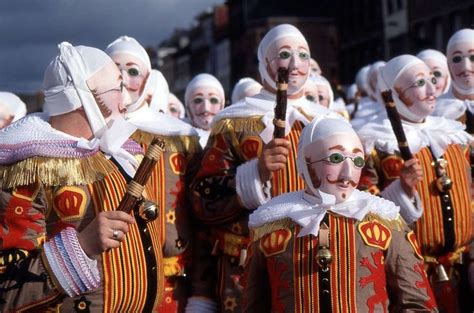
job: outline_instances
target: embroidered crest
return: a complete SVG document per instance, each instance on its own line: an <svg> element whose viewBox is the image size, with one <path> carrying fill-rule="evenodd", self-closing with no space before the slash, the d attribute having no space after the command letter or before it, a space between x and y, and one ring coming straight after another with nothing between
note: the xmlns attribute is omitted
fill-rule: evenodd
<svg viewBox="0 0 474 313"><path fill-rule="evenodd" d="M84 215L87 201L87 196L83 189L76 187L62 187L55 193L54 198L54 208L57 213L62 220L67 221L74 220L80 218Z"/></svg>
<svg viewBox="0 0 474 313"><path fill-rule="evenodd" d="M421 289L425 289L428 297L428 300L425 301L425 306L431 310L435 309L436 307L436 303L434 295L431 286L424 269L424 265L423 262L420 262L414 265L414 267L415 272L417 272L421 277L421 281L416 281L415 284L416 287Z"/></svg>
<svg viewBox="0 0 474 313"><path fill-rule="evenodd" d="M36 197L38 193L40 188L39 183L36 182L25 186L18 186L12 193L15 197L29 201L33 201Z"/></svg>
<svg viewBox="0 0 474 313"><path fill-rule="evenodd" d="M260 138L255 136L247 136L240 145L241 150L243 155L246 160L250 160L255 158L259 156L261 153L263 146L263 144Z"/></svg>
<svg viewBox="0 0 474 313"><path fill-rule="evenodd" d="M358 225L358 229L361 236L363 240L366 245L384 250L388 249L391 239L391 233L390 229L376 220L371 221L363 222Z"/></svg>
<svg viewBox="0 0 474 313"><path fill-rule="evenodd" d="M407 239L413 248L416 256L420 259L424 259L423 258L420 247L417 242L415 233L412 231L410 231L407 235Z"/></svg>
<svg viewBox="0 0 474 313"><path fill-rule="evenodd" d="M375 312L375 307L378 303L385 309L388 301L388 297L386 287L386 282L384 262L384 256L382 251L378 251L374 253L371 253L373 265L369 259L364 257L360 262L361 266L366 267L370 271L369 275L360 278L359 283L362 288L365 288L368 284L373 283L373 289L375 294L371 296L367 299L367 305L370 313Z"/></svg>
<svg viewBox="0 0 474 313"><path fill-rule="evenodd" d="M262 237L259 244L259 247L266 257L272 256L283 252L286 250L288 243L292 235L290 230L286 229L279 229Z"/></svg>
<svg viewBox="0 0 474 313"><path fill-rule="evenodd" d="M181 175L185 173L185 171L187 163L186 157L181 153L172 153L169 158L170 163L173 173L177 175Z"/></svg>
<svg viewBox="0 0 474 313"><path fill-rule="evenodd" d="M390 155L381 160L381 165L382 169L386 178L389 179L395 179L399 177L401 168L402 168L403 164L403 160L398 156L394 155Z"/></svg>
<svg viewBox="0 0 474 313"><path fill-rule="evenodd" d="M198 176L210 176L219 171L226 170L230 167L229 162L225 158L225 153L228 149L228 146L226 142L223 134L217 134L209 139L213 141L213 147L209 148L203 157L201 164L201 168L199 172Z"/></svg>

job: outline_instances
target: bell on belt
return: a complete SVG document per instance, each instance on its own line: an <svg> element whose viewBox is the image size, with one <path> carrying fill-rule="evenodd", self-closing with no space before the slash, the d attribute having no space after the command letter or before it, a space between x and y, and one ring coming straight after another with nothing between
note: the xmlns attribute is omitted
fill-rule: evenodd
<svg viewBox="0 0 474 313"><path fill-rule="evenodd" d="M157 204L151 201L147 200L145 200L140 203L138 207L138 215L144 220L148 222L155 220L158 217L159 213L159 209Z"/></svg>
<svg viewBox="0 0 474 313"><path fill-rule="evenodd" d="M323 248L320 248L317 254L316 259L319 266L323 268L326 268L331 264L332 260L332 255L330 251L330 250L325 247L321 247Z"/></svg>
<svg viewBox="0 0 474 313"><path fill-rule="evenodd" d="M449 278L443 265L442 264L438 264L436 267L437 278L436 279L437 282L442 282L449 281Z"/></svg>
<svg viewBox="0 0 474 313"><path fill-rule="evenodd" d="M446 175L439 177L436 181L436 185L439 191L441 192L445 192L449 191L452 187L453 182L452 181L447 175Z"/></svg>

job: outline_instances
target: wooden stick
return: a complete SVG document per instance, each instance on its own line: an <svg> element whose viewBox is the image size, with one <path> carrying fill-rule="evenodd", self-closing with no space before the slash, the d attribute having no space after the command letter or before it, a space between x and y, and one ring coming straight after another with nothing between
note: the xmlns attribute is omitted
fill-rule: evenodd
<svg viewBox="0 0 474 313"><path fill-rule="evenodd" d="M137 170L135 175L132 180L127 186L127 190L118 207L117 210L123 211L129 213L133 210L140 200L145 186L149 179L151 175L152 171L164 150L165 144L162 139L154 138L151 143L144 157Z"/></svg>
<svg viewBox="0 0 474 313"><path fill-rule="evenodd" d="M393 99L391 90L386 90L381 93L386 108L387 114L398 142L400 153L404 161L407 161L413 158L413 157L408 145L401 121L400 116L397 110Z"/></svg>
<svg viewBox="0 0 474 313"><path fill-rule="evenodd" d="M284 138L285 134L286 122L287 98L288 80L289 73L288 69L284 67L280 67L278 70L277 88L276 101L276 105L274 111L275 113L273 122L275 127L273 136L276 138Z"/></svg>

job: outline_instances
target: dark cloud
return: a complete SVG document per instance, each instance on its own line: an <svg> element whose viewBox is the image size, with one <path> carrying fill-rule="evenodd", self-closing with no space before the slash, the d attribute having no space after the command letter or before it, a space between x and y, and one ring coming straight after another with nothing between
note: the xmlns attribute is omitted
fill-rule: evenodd
<svg viewBox="0 0 474 313"><path fill-rule="evenodd" d="M57 44L63 41L68 41L75 45L91 45L105 50L106 45L122 35L133 36L145 46L157 44L171 34L175 27L188 27L195 16L212 5L222 3L223 0L71 0L16 0L0 2L0 90L7 90L17 92L32 92L41 88L41 82L44 69L57 52Z"/></svg>

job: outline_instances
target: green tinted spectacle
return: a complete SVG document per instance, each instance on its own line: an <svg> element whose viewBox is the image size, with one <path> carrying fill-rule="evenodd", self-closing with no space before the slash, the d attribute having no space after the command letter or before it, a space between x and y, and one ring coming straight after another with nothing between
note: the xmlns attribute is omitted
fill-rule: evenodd
<svg viewBox="0 0 474 313"><path fill-rule="evenodd" d="M139 75L139 71L138 70L134 68L129 68L131 69L127 69L129 70L127 71L130 76L137 76Z"/></svg>
<svg viewBox="0 0 474 313"><path fill-rule="evenodd" d="M326 160L331 163L336 164L338 164L342 162L346 159L348 158L352 160L355 166L359 168L363 168L365 164L365 161L363 157L359 156L354 157L346 156L345 156L340 153L332 153L329 157L324 160Z"/></svg>

